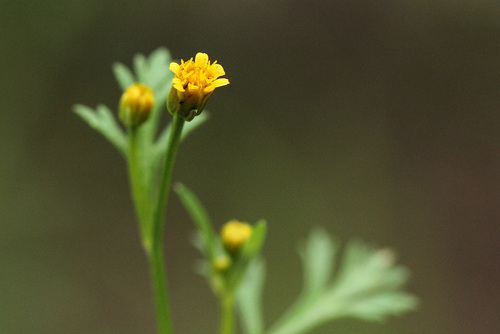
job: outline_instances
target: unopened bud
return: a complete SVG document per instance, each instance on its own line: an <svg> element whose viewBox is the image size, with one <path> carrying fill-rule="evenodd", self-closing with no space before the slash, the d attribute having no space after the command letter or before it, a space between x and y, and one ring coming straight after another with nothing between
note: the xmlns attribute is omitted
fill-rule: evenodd
<svg viewBox="0 0 500 334"><path fill-rule="evenodd" d="M221 237L223 244L227 251L233 254L237 252L241 247L250 237L252 233L252 226L246 223L240 222L236 220L232 220L224 225L221 231Z"/></svg>
<svg viewBox="0 0 500 334"><path fill-rule="evenodd" d="M146 121L154 105L155 101L153 91L148 86L138 83L136 83L129 87L123 94L120 101L120 105L119 118L124 124L130 127L138 126Z"/></svg>
<svg viewBox="0 0 500 334"><path fill-rule="evenodd" d="M213 264L214 269L218 272L224 272L231 264L231 258L226 255L221 255L214 259Z"/></svg>

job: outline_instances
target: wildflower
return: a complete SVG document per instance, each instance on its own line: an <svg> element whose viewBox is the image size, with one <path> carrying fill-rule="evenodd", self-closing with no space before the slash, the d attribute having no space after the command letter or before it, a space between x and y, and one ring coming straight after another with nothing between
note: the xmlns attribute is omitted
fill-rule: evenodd
<svg viewBox="0 0 500 334"><path fill-rule="evenodd" d="M236 220L232 220L224 225L221 231L221 238L224 246L229 252L233 254L237 252L241 247L250 237L252 233L252 226L246 223L240 222Z"/></svg>
<svg viewBox="0 0 500 334"><path fill-rule="evenodd" d="M120 101L120 106L119 117L122 122L129 127L134 127L139 125L146 121L154 105L155 101L153 91L148 86L138 83L137 83L130 86L123 94Z"/></svg>
<svg viewBox="0 0 500 334"><path fill-rule="evenodd" d="M197 53L195 60L191 59L185 62L182 59L180 65L174 62L170 63L170 69L175 75L172 87L167 99L167 108L172 115L178 115L182 117L187 121L191 120L197 115L201 113L213 91L218 87L224 86L229 84L228 79L219 77L225 75L223 67L215 61L211 64L207 54L203 53Z"/></svg>

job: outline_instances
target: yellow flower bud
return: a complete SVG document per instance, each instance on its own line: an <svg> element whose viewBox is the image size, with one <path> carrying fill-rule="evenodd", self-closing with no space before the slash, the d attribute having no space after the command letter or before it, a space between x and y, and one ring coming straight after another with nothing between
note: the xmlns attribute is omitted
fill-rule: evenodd
<svg viewBox="0 0 500 334"><path fill-rule="evenodd" d="M193 62L193 58L185 62L182 59L180 65L174 62L170 63L170 69L175 75L171 89L167 99L167 109L173 115L178 115L182 117L187 121L191 120L197 115L201 113L213 91L218 87L224 86L229 84L228 79L219 77L225 75L223 67L215 61L211 64L207 54L198 52Z"/></svg>
<svg viewBox="0 0 500 334"><path fill-rule="evenodd" d="M154 105L155 101L153 91L148 86L138 83L136 83L129 87L123 94L120 101L120 107L119 118L124 124L130 127L134 127L139 125L146 121Z"/></svg>
<svg viewBox="0 0 500 334"><path fill-rule="evenodd" d="M214 269L218 272L222 272L226 270L231 264L231 258L226 255L221 255L214 259L213 264Z"/></svg>
<svg viewBox="0 0 500 334"><path fill-rule="evenodd" d="M232 220L224 225L221 231L221 237L224 247L231 253L236 253L241 247L250 237L252 233L252 226L246 223L240 222L236 220Z"/></svg>

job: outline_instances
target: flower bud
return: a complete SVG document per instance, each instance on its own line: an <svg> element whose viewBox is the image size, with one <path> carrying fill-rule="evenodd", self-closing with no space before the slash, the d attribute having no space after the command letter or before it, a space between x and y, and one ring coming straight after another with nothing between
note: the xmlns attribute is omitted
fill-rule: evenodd
<svg viewBox="0 0 500 334"><path fill-rule="evenodd" d="M229 84L228 79L219 77L225 75L223 67L215 61L211 64L207 54L203 53L198 53L193 62L193 58L185 62L182 59L180 65L174 62L170 63L170 69L175 75L171 89L167 99L167 109L173 115L177 115L183 117L186 121L190 121L197 115L201 113L215 88Z"/></svg>
<svg viewBox="0 0 500 334"><path fill-rule="evenodd" d="M221 255L214 259L213 264L214 269L218 272L223 272L227 270L230 266L231 264L231 260L229 256L225 255Z"/></svg>
<svg viewBox="0 0 500 334"><path fill-rule="evenodd" d="M138 83L137 83L130 86L123 94L120 101L119 119L126 125L130 127L134 127L138 126L146 121L154 105L155 101L153 91L148 86Z"/></svg>
<svg viewBox="0 0 500 334"><path fill-rule="evenodd" d="M246 223L240 222L236 220L232 220L224 225L221 231L221 238L224 246L229 253L234 254L238 251L241 247L250 237L252 233L252 226Z"/></svg>

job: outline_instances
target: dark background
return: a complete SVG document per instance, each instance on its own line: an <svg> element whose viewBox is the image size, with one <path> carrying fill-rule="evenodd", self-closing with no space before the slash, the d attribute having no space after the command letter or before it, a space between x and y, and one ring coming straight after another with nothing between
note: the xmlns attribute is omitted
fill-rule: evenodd
<svg viewBox="0 0 500 334"><path fill-rule="evenodd" d="M408 290L422 298L419 310L379 325L347 319L317 329L315 333L494 333L499 331L500 113L500 3L496 1L345 1L251 0L246 1L2 1L0 16L0 113L0 333L123 333L155 333L154 312L147 270L130 201L125 166L117 151L70 110L75 102L93 106L103 103L115 109L121 93L110 69L115 60L130 65L135 52L149 53L160 45L168 47L176 59L192 57L201 50L224 65L230 85L216 90L208 105L212 118L181 146L174 177L196 191L218 225L233 218L254 222L262 217L269 221L269 234L265 249L268 273L264 299L267 324L276 319L299 292L302 277L296 243L318 224L345 241L356 236L378 245L395 247L401 262L413 270ZM191 270L198 255L188 242L194 226L177 199L172 195L166 228L167 258L175 326L178 333L216 333L217 303L203 280Z"/></svg>

